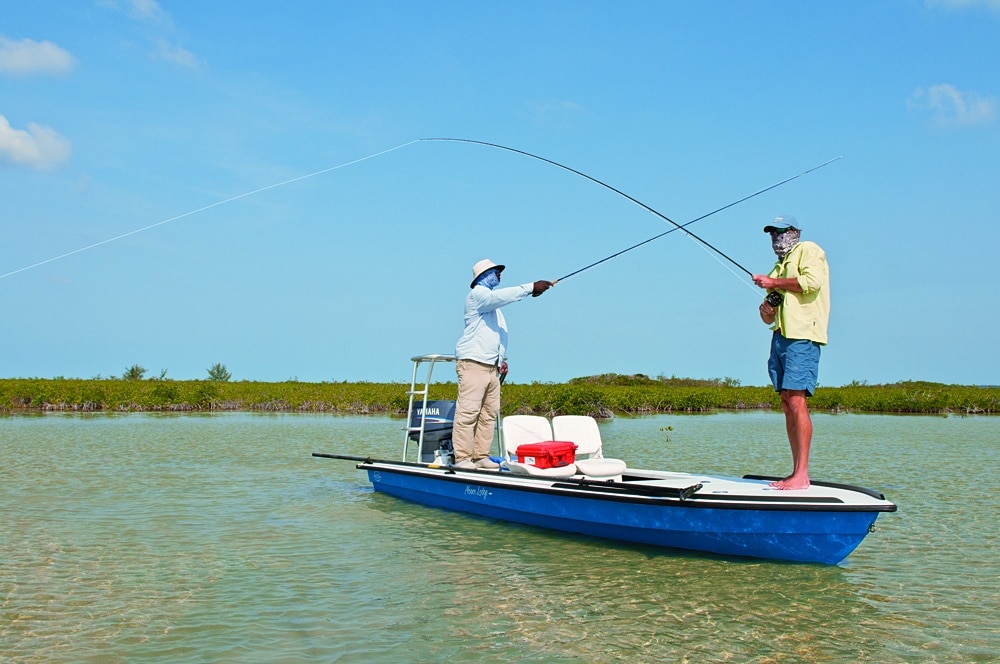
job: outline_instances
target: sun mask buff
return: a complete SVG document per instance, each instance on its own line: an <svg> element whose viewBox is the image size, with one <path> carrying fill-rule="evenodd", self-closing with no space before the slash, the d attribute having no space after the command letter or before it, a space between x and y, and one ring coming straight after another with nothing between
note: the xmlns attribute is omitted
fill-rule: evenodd
<svg viewBox="0 0 1000 664"><path fill-rule="evenodd" d="M491 290L500 284L500 277L496 270L491 270L486 274L484 275L478 280L477 285L485 286Z"/></svg>
<svg viewBox="0 0 1000 664"><path fill-rule="evenodd" d="M800 235L800 231L793 229L789 229L780 234L772 233L771 237L772 241L772 248L779 260L785 257L799 241Z"/></svg>

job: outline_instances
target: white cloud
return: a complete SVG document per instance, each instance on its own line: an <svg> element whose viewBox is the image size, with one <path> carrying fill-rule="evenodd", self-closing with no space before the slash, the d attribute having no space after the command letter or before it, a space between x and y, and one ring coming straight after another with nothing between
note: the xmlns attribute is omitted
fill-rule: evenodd
<svg viewBox="0 0 1000 664"><path fill-rule="evenodd" d="M194 54L182 47L171 44L161 40L156 43L155 51L156 57L163 61L175 64L192 69L198 68L198 62Z"/></svg>
<svg viewBox="0 0 1000 664"><path fill-rule="evenodd" d="M0 161L5 161L18 165L25 165L38 170L50 170L70 157L71 149L70 142L51 128L33 123L29 123L26 130L12 128L5 116L0 115Z"/></svg>
<svg viewBox="0 0 1000 664"><path fill-rule="evenodd" d="M162 20L167 19L167 15L155 0L128 0L127 4L130 10L130 14L138 18L149 20Z"/></svg>
<svg viewBox="0 0 1000 664"><path fill-rule="evenodd" d="M0 74L6 74L24 76L39 74L61 75L70 72L75 64L75 60L70 53L49 41L38 42L30 39L24 39L16 41L0 36Z"/></svg>
<svg viewBox="0 0 1000 664"><path fill-rule="evenodd" d="M585 114L585 108L577 102L561 100L549 100L547 101L535 101L527 102L525 106L528 115L536 121L548 123L562 123L571 122Z"/></svg>
<svg viewBox="0 0 1000 664"><path fill-rule="evenodd" d="M100 5L109 9L127 14L130 19L150 25L154 31L163 35L168 35L174 32L172 18L159 4L156 0L99 0ZM171 43L165 38L150 38L152 47L151 57L158 60L191 69L196 69L200 66L197 57L190 51L178 45Z"/></svg>
<svg viewBox="0 0 1000 664"><path fill-rule="evenodd" d="M156 0L99 0L98 4L106 8L126 13L131 18L142 21L166 24L170 24L171 20L169 16L160 6Z"/></svg>
<svg viewBox="0 0 1000 664"><path fill-rule="evenodd" d="M963 92L949 84L938 84L925 89L921 87L916 89L908 101L908 106L912 109L929 111L935 122L942 126L969 126L987 124L996 119L997 99L982 96L974 92Z"/></svg>

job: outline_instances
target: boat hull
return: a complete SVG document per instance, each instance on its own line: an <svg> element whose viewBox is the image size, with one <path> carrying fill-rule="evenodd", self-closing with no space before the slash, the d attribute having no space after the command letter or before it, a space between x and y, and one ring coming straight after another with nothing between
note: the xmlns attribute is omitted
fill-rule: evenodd
<svg viewBox="0 0 1000 664"><path fill-rule="evenodd" d="M619 491L606 494L590 485L508 478L502 473L458 473L444 469L413 468L408 465L385 463L361 464L376 491L426 505L545 528L620 541L726 555L835 565L848 556L871 530L879 511L892 511L883 505L872 507L824 503L800 505L775 498L770 505L726 496L691 497L640 495Z"/></svg>

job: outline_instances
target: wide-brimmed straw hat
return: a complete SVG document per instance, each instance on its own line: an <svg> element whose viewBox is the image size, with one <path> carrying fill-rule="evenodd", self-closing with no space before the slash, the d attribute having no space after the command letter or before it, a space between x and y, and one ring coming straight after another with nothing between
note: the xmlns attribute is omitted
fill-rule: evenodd
<svg viewBox="0 0 1000 664"><path fill-rule="evenodd" d="M496 269L498 273L503 271L505 269L505 265L495 264L491 259L482 259L475 264L472 269L473 273L473 279L470 285L470 288L474 286L479 277L490 269Z"/></svg>

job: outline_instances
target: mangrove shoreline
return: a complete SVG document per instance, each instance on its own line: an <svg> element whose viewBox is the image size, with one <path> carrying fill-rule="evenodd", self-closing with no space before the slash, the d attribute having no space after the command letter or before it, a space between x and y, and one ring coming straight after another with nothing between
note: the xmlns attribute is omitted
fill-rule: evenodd
<svg viewBox="0 0 1000 664"><path fill-rule="evenodd" d="M190 380L66 379L0 379L0 415L54 412L109 413L140 412L283 412L406 415L409 384L354 382L274 382ZM707 412L714 410L780 410L779 396L769 387L735 385L728 382L611 375L570 380L566 383L506 383L502 389L502 415L519 414L555 415L582 414L603 418L624 415ZM949 414L997 414L1000 410L1000 386L979 387L910 381L884 385L855 384L839 387L819 387L809 403L814 412ZM455 399L457 388L455 382L431 384L430 399Z"/></svg>

